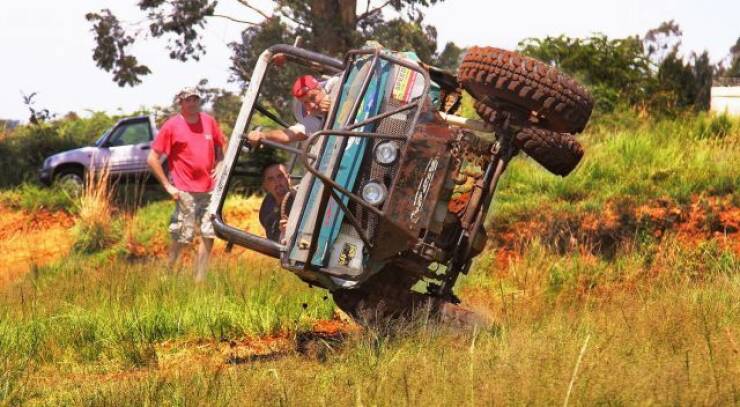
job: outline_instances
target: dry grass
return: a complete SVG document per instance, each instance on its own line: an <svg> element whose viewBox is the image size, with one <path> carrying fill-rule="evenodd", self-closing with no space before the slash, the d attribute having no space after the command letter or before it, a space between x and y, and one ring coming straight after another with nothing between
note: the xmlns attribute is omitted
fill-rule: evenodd
<svg viewBox="0 0 740 407"><path fill-rule="evenodd" d="M114 211L113 200L115 189L111 182L110 166L106 165L95 171L88 171L84 187L79 199L77 230L77 240L74 245L74 250L85 253L93 253L108 247L117 240L113 222Z"/></svg>

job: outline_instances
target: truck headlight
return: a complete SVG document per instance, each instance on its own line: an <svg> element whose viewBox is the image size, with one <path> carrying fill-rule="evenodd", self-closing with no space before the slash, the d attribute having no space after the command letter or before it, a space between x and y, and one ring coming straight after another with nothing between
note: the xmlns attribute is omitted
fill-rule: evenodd
<svg viewBox="0 0 740 407"><path fill-rule="evenodd" d="M389 165L395 162L399 155L400 148L398 143L394 141L384 141L376 146L374 153L375 153L375 160L380 164L385 165Z"/></svg>
<svg viewBox="0 0 740 407"><path fill-rule="evenodd" d="M377 206L381 204L385 200L387 195L387 191L386 187L382 184L374 181L370 181L362 189L361 195L364 200L371 205Z"/></svg>

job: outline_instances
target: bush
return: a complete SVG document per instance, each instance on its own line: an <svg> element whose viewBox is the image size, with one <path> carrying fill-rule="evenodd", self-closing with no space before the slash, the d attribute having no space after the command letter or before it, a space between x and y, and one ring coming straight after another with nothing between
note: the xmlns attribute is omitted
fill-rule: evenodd
<svg viewBox="0 0 740 407"><path fill-rule="evenodd" d="M52 211L57 210L64 210L70 213L75 213L77 209L74 199L65 191L58 187L48 188L42 188L36 185L25 183L13 189L0 192L0 204L15 209L21 209L29 211L34 211L44 209Z"/></svg>
<svg viewBox="0 0 740 407"><path fill-rule="evenodd" d="M25 181L34 180L38 171L46 157L58 152L92 144L105 130L113 125L117 119L97 111L92 117L83 119L75 117L71 117L35 125L20 126L0 138L0 154L3 158L0 162L0 187L16 186Z"/></svg>
<svg viewBox="0 0 740 407"><path fill-rule="evenodd" d="M709 115L703 114L697 117L694 134L697 139L722 139L729 135L733 132L733 120L725 113L717 115Z"/></svg>

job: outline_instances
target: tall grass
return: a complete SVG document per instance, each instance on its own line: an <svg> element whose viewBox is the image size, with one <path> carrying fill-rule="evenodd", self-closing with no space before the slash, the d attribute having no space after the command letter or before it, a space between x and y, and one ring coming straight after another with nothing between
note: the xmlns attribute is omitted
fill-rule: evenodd
<svg viewBox="0 0 740 407"><path fill-rule="evenodd" d="M106 165L97 170L87 172L84 187L79 199L77 230L77 239L73 247L74 250L85 253L91 253L99 251L109 246L118 240L113 222L113 208L112 200L114 193L114 188L111 183L110 167Z"/></svg>
<svg viewBox="0 0 740 407"><path fill-rule="evenodd" d="M453 405L554 404L589 405L662 404L734 405L740 400L740 261L731 236L698 242L684 240L668 230L661 238L636 231L632 239L616 243L611 256L599 256L578 246L561 251L553 250L545 235L525 242L507 268L492 250L483 253L456 289L466 305L490 314L497 323L491 330L455 330L420 319L380 332L370 330L354 335L340 345L320 341L325 350L318 359L283 349L265 358L230 358L244 338L292 337L333 314L333 304L325 291L308 287L269 259L245 252L216 257L207 283L198 287L188 277L167 273L163 259L89 255L82 249L55 264L35 268L24 281L0 291L0 404L68 405ZM694 119L617 130L609 123L593 127L582 139L587 146L586 160L572 176L561 180L549 175L525 158L515 162L500 189L493 217L494 222L513 222L549 208L575 214L600 213L608 202L642 202L661 197L686 202L694 195L736 196L737 126L724 136L707 136ZM132 224L125 240L145 247L161 243L172 202L162 201L146 205L125 222ZM79 208L88 225L109 225L114 235L120 216L111 216L110 191L100 188L86 193L96 199ZM232 217L247 226L253 207L235 199Z"/></svg>
<svg viewBox="0 0 740 407"><path fill-rule="evenodd" d="M659 198L666 198L682 204L688 203L693 196L732 196L737 201L740 187L740 122L723 116L715 117L700 116L640 124L636 128L626 129L612 126L609 122L595 125L579 138L585 149L584 158L574 172L564 178L552 175L526 156L517 157L504 175L492 208L492 222L508 222L528 217L540 208L549 207L559 211L577 210L599 213L608 201L628 199L638 204ZM714 126L722 130L705 130Z"/></svg>

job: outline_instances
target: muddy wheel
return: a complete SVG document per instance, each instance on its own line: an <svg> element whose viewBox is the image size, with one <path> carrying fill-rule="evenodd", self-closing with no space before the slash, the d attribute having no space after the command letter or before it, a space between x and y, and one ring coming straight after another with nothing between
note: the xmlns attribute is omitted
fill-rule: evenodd
<svg viewBox="0 0 740 407"><path fill-rule="evenodd" d="M429 316L445 323L466 327L479 326L490 326L490 321L483 316L462 306L450 303L427 295L412 291L411 288L418 280L393 267L387 267L365 283L360 288L351 290L345 289L336 291L332 293L335 304L356 321L365 326L382 327L395 320L412 318L417 313L428 313Z"/></svg>
<svg viewBox="0 0 740 407"><path fill-rule="evenodd" d="M417 280L404 272L392 266L388 266L364 283L357 289L342 289L332 292L333 299L336 305L356 321L364 325L376 325L385 321L409 316L412 311L416 306L420 306L425 296L410 290Z"/></svg>
<svg viewBox="0 0 740 407"><path fill-rule="evenodd" d="M556 69L537 60L510 51L489 47L472 47L465 56L458 71L458 78L463 87L478 101L496 110L500 107L501 103L510 104L530 112L534 112L540 127L563 133L579 133L585 128L593 107L593 100L585 88ZM478 113L485 118L479 109Z"/></svg>
<svg viewBox="0 0 740 407"><path fill-rule="evenodd" d="M546 169L551 172L557 175L564 176L568 175L577 165L580 161L584 153L583 149L579 142L572 135L565 133L559 133L544 129L531 127L523 129L517 133L514 140L516 145L523 151Z"/></svg>

